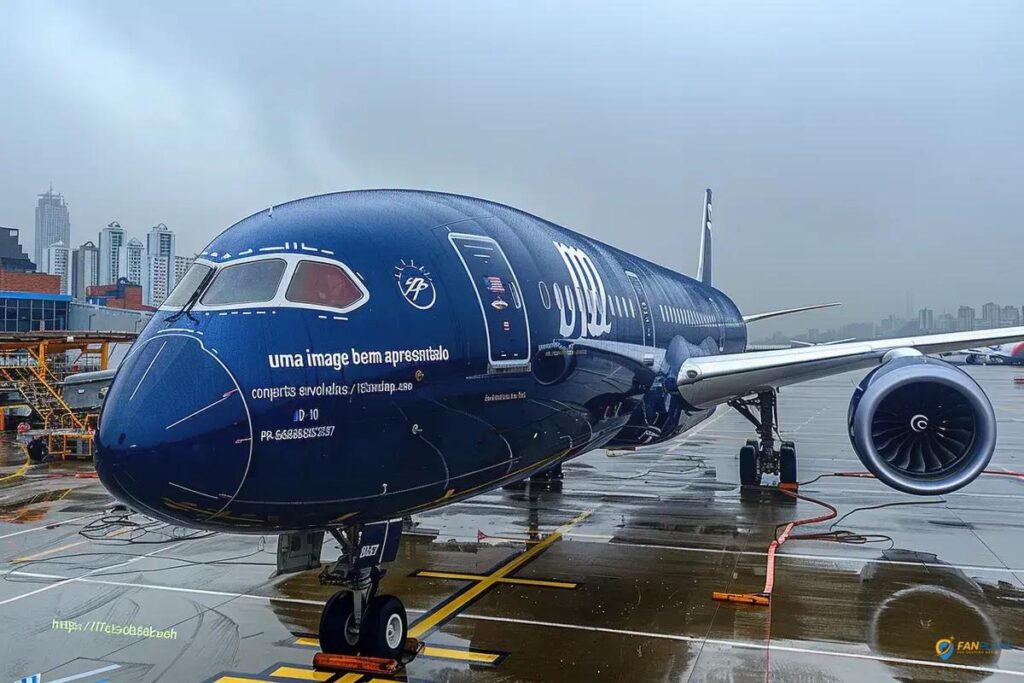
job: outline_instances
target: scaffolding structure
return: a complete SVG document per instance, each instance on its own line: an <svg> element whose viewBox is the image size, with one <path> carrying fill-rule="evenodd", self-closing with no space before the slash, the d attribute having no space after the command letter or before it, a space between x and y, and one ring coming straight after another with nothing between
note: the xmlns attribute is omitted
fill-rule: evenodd
<svg viewBox="0 0 1024 683"><path fill-rule="evenodd" d="M74 373L108 369L111 344L130 343L137 337L137 333L88 331L77 332L51 331L20 332L0 333L0 380L6 385L17 389L41 421L48 440L51 453L55 455L91 455L93 436L98 415L95 410L73 409L63 398L61 388L65 379ZM4 426L0 413L0 427Z"/></svg>

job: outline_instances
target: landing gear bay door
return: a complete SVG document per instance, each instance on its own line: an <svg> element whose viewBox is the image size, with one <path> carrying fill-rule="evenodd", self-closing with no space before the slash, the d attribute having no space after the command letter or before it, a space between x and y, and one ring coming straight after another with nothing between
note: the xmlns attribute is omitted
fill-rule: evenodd
<svg viewBox="0 0 1024 683"><path fill-rule="evenodd" d="M498 243L489 237L452 232L448 234L448 239L462 262L478 301L486 335L488 352L488 370L492 372L524 372L530 369L530 332L523 294L512 267Z"/></svg>

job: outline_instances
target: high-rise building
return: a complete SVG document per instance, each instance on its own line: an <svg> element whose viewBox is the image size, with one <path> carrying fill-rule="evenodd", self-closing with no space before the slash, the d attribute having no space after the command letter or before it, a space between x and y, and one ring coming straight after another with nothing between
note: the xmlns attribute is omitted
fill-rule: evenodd
<svg viewBox="0 0 1024 683"><path fill-rule="evenodd" d="M85 300L87 293L87 287L99 285L99 250L92 241L87 241L72 252L71 265L71 295L76 299Z"/></svg>
<svg viewBox="0 0 1024 683"><path fill-rule="evenodd" d="M981 316L983 328L993 328L999 326L1000 314L1001 309L999 305L993 302L987 302L982 307L982 314Z"/></svg>
<svg viewBox="0 0 1024 683"><path fill-rule="evenodd" d="M125 267L122 261L124 247L126 239L126 233L117 221L113 221L105 228L100 231L99 240L99 284L112 284L117 282L119 278L126 276Z"/></svg>
<svg viewBox="0 0 1024 683"><path fill-rule="evenodd" d="M960 331L970 331L975 329L975 308L968 306L961 306L958 308L957 321L957 329Z"/></svg>
<svg viewBox="0 0 1024 683"><path fill-rule="evenodd" d="M38 202L35 211L35 242L34 249L36 265L43 264L46 247L59 241L66 245L70 244L70 220L68 206L62 194L54 193L51 185L48 192L38 195Z"/></svg>
<svg viewBox="0 0 1024 683"><path fill-rule="evenodd" d="M20 244L20 231L16 228L0 227L0 269L11 272L32 272L36 271L36 265L30 260Z"/></svg>
<svg viewBox="0 0 1024 683"><path fill-rule="evenodd" d="M145 257L146 265L144 274L143 289L144 303L149 306L159 307L167 297L169 290L169 261L167 257L148 255Z"/></svg>
<svg viewBox="0 0 1024 683"><path fill-rule="evenodd" d="M143 271L144 265L144 248L142 242L136 238L129 238L125 246L123 261L125 272L123 275L131 284L142 285L144 275Z"/></svg>
<svg viewBox="0 0 1024 683"><path fill-rule="evenodd" d="M45 252L43 272L60 277L60 282L59 293L65 295L70 293L71 281L69 269L70 263L70 249L61 240L48 246Z"/></svg>
<svg viewBox="0 0 1024 683"><path fill-rule="evenodd" d="M934 311L929 308L924 308L919 311L918 327L923 331L931 331L934 327Z"/></svg>
<svg viewBox="0 0 1024 683"><path fill-rule="evenodd" d="M161 223L151 228L146 237L146 254L152 256L159 256L168 258L173 260L175 253L175 233L168 228L164 223Z"/></svg>
<svg viewBox="0 0 1024 683"><path fill-rule="evenodd" d="M147 305L159 306L172 289L175 282L175 233L168 228L163 222L151 228L146 237L147 281L149 286L144 288L144 295ZM163 273L163 280L158 280L158 273ZM160 303L151 303L158 300Z"/></svg>
<svg viewBox="0 0 1024 683"><path fill-rule="evenodd" d="M172 282L168 290L171 291L184 276L195 260L197 256L186 256L174 255L173 264Z"/></svg>
<svg viewBox="0 0 1024 683"><path fill-rule="evenodd" d="M1016 306L1008 305L1001 308L999 325L1005 327L1015 326L1020 325L1021 321L1020 310L1018 310Z"/></svg>

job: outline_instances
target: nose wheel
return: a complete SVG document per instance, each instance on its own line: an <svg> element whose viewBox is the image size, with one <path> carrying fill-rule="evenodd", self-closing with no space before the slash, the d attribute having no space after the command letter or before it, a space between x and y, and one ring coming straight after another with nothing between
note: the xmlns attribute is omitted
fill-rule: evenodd
<svg viewBox="0 0 1024 683"><path fill-rule="evenodd" d="M739 461L740 486L747 488L761 486L763 474L775 474L779 476L780 484L795 484L797 480L796 448L794 442L781 440L777 451L775 447L778 425L777 394L774 390L759 392L754 399L735 399L728 404L754 425L757 431L757 438L747 440L745 445L740 449Z"/></svg>
<svg viewBox="0 0 1024 683"><path fill-rule="evenodd" d="M397 549L402 522L384 523L383 529L371 530L374 525L363 527L356 526L330 530L343 549L341 557L320 574L320 583L342 587L326 603L320 620L319 637L322 653L336 655L354 655L399 660L407 650L408 621L406 611L400 599L395 596L378 593L380 581L384 575L383 562L393 560Z"/></svg>

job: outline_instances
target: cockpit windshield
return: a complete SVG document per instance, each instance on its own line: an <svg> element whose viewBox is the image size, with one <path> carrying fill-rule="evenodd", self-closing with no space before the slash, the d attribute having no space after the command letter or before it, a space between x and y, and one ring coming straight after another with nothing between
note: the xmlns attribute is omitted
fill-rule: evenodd
<svg viewBox="0 0 1024 683"><path fill-rule="evenodd" d="M274 298L286 267L286 262L281 259L265 259L227 266L220 270L201 299L202 305L228 305L267 302Z"/></svg>
<svg viewBox="0 0 1024 683"><path fill-rule="evenodd" d="M181 307L195 295L197 290L203 283L208 274L212 271L212 267L199 263L193 263L185 274L175 287L171 293L165 300L163 305L170 307Z"/></svg>
<svg viewBox="0 0 1024 683"><path fill-rule="evenodd" d="M298 263L286 293L286 299L290 302L345 309L360 301L365 296L363 291L359 286L342 268L328 263L304 260Z"/></svg>

